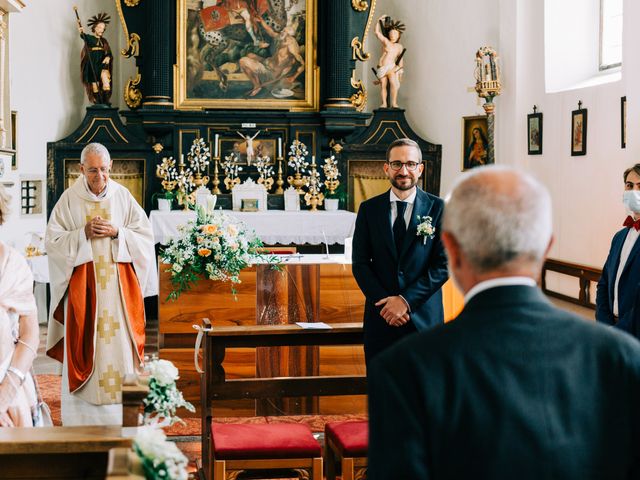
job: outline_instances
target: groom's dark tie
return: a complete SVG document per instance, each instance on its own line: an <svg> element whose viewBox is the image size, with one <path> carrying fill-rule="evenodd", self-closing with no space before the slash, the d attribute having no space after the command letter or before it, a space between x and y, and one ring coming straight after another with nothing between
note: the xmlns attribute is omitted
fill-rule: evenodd
<svg viewBox="0 0 640 480"><path fill-rule="evenodd" d="M396 201L397 212L397 216L395 220L392 228L393 230L394 240L398 257L400 257L405 236L406 236L406 224L404 216L407 206L407 202L400 201Z"/></svg>

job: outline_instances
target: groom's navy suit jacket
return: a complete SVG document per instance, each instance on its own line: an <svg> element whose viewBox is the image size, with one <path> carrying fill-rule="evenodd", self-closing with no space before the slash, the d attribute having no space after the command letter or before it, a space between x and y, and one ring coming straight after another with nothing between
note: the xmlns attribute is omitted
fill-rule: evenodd
<svg viewBox="0 0 640 480"><path fill-rule="evenodd" d="M360 205L353 240L353 274L366 299L364 318L364 345L367 362L376 354L407 334L424 330L442 323L444 319L441 289L448 277L446 256L440 237L441 224L444 202L438 197L417 189L411 218L399 258L394 243L391 220L390 197L389 191L366 201ZM410 321L402 327L390 327L380 315L381 308L374 304L387 296L402 295L410 306ZM417 227L428 215L435 229L434 239L417 235Z"/></svg>
<svg viewBox="0 0 640 480"><path fill-rule="evenodd" d="M640 238L636 241L624 266L618 285L618 304L619 318L616 323L613 313L614 287L622 249L629 230L628 228L624 228L615 234L612 240L610 251L603 268L602 275L597 285L596 306L596 321L615 326L632 334L637 335L635 323L632 312L634 304L640 285Z"/></svg>

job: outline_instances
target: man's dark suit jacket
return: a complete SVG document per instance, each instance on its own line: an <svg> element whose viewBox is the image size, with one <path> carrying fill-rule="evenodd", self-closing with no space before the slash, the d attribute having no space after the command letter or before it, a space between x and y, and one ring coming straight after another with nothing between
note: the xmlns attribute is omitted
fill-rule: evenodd
<svg viewBox="0 0 640 480"><path fill-rule="evenodd" d="M640 344L630 336L553 307L536 287L506 286L483 291L471 299L456 319L435 329L408 337L374 359L370 367L369 384L369 411L370 433L368 480L473 479L501 480L588 479L614 480L640 478Z"/></svg>
<svg viewBox="0 0 640 480"><path fill-rule="evenodd" d="M622 249L629 229L624 228L615 234L612 241L610 251L604 266L602 274L597 286L596 305L596 321L615 326L632 334L633 326L632 310L640 282L640 240L636 241L631 251L619 281L618 292L619 321L615 322L613 312L614 286Z"/></svg>
<svg viewBox="0 0 640 480"><path fill-rule="evenodd" d="M353 274L366 299L364 318L364 345L367 362L376 354L407 334L426 329L444 322L441 287L448 278L446 254L439 236L444 203L440 198L417 189L412 215L399 259L395 248L391 222L390 191L361 203L358 213L353 240ZM403 295L410 307L410 321L402 327L390 327L380 315L381 308L374 305L386 296ZM422 236L417 236L417 225L426 216L432 217L432 223L436 230L433 240L428 238L425 243Z"/></svg>

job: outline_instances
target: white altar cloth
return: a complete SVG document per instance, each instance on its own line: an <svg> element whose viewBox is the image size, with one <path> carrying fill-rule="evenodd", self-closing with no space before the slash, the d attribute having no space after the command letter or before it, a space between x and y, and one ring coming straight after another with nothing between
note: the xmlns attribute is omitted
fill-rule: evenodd
<svg viewBox="0 0 640 480"><path fill-rule="evenodd" d="M260 212L242 212L226 210L222 210L223 213L233 216L255 231L256 235L267 245L309 244L318 245L326 242L330 244L344 244L347 237L352 237L355 226L356 213L341 210L335 211L294 211L272 210ZM178 235L177 227L195 218L195 211L163 211L155 210L150 213L150 218L156 243L166 244L171 239Z"/></svg>

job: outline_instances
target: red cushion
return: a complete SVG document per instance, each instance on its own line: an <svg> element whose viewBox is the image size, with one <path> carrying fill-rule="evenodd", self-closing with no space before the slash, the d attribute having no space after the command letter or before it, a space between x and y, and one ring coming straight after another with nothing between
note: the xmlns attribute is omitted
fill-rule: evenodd
<svg viewBox="0 0 640 480"><path fill-rule="evenodd" d="M368 421L348 421L346 422L341 422L327 423L325 426L325 437L333 442L341 451L343 456L352 457L362 457L367 455L368 447Z"/></svg>
<svg viewBox="0 0 640 480"><path fill-rule="evenodd" d="M315 440L309 427L301 424L224 424L212 422L212 444L215 458L220 460L243 459L303 458L321 457L321 451L319 443Z"/></svg>

